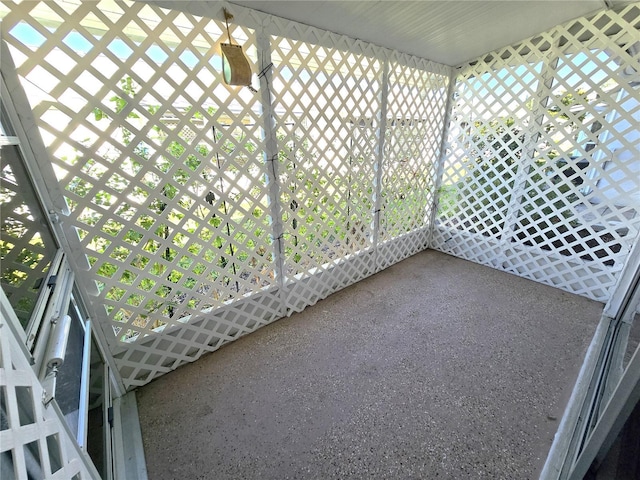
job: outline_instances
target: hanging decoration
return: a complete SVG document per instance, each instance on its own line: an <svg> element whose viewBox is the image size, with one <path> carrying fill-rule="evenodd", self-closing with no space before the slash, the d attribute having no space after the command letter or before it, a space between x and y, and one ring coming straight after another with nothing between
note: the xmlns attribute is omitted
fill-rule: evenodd
<svg viewBox="0 0 640 480"><path fill-rule="evenodd" d="M250 86L251 82L251 69L250 64L240 45L234 43L230 33L228 21L234 18L225 8L224 13L229 43L222 43L221 47L223 63L223 77L226 84L236 86Z"/></svg>

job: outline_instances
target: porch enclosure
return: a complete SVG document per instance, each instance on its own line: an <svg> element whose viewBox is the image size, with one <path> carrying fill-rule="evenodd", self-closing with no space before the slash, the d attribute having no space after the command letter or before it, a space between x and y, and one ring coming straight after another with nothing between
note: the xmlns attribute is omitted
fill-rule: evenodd
<svg viewBox="0 0 640 480"><path fill-rule="evenodd" d="M2 77L33 154L27 170L37 171L45 207L64 236L63 246L94 324L106 340L124 390L140 386L266 324L300 310L423 249L431 248L528 278L606 303L640 231L640 180L640 4L635 3L582 17L454 68L234 5L231 33L247 54L254 70L252 89L225 86L221 76L220 43L227 41L221 7L183 2L136 2L132 1L2 3ZM47 235L42 222L33 222L32 207L22 199L20 174L2 159L2 287L24 327L38 301L40 282L53 263L41 239ZM7 400L12 406L18 390L8 389Z"/></svg>

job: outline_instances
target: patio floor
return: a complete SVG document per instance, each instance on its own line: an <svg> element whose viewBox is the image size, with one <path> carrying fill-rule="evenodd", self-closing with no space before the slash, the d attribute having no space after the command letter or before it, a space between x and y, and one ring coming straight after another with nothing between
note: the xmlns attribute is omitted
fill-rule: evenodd
<svg viewBox="0 0 640 480"><path fill-rule="evenodd" d="M302 312L274 323L139 389L137 394L149 479L420 478L537 478L568 399L585 352L601 314L602 304L509 274L428 250L335 294Z"/></svg>

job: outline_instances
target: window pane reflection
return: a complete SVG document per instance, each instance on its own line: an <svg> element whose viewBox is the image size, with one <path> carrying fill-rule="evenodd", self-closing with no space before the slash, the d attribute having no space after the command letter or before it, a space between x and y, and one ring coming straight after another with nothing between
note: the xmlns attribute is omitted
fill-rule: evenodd
<svg viewBox="0 0 640 480"><path fill-rule="evenodd" d="M92 340L89 385L88 425L87 448L88 452L96 468L103 478L107 478L107 460L106 451L107 445L105 441L106 430L105 419L105 397L106 393L105 376L105 364L100 354L97 344L93 338Z"/></svg>
<svg viewBox="0 0 640 480"><path fill-rule="evenodd" d="M46 219L23 164L19 147L15 145L2 145L0 152L1 163L0 182L0 283L24 329L26 329L34 309L39 294L44 285L44 280L57 250L57 245Z"/></svg>
<svg viewBox="0 0 640 480"><path fill-rule="evenodd" d="M68 314L72 319L66 347L65 359L58 372L55 398L72 432L76 433L78 430L82 372L83 351L84 343L84 327L73 306L69 308Z"/></svg>

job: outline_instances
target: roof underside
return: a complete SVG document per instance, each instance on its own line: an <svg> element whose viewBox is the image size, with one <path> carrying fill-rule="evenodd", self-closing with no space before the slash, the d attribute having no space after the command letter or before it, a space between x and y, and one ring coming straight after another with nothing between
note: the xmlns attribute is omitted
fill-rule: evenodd
<svg viewBox="0 0 640 480"><path fill-rule="evenodd" d="M336 1L232 0L231 3L255 9L263 12L359 39L378 45L448 65L455 66L478 57L487 52L513 43L546 30L558 24L606 7L605 0L504 1L492 0L391 1L379 0ZM619 0L607 2L611 4L629 3Z"/></svg>

